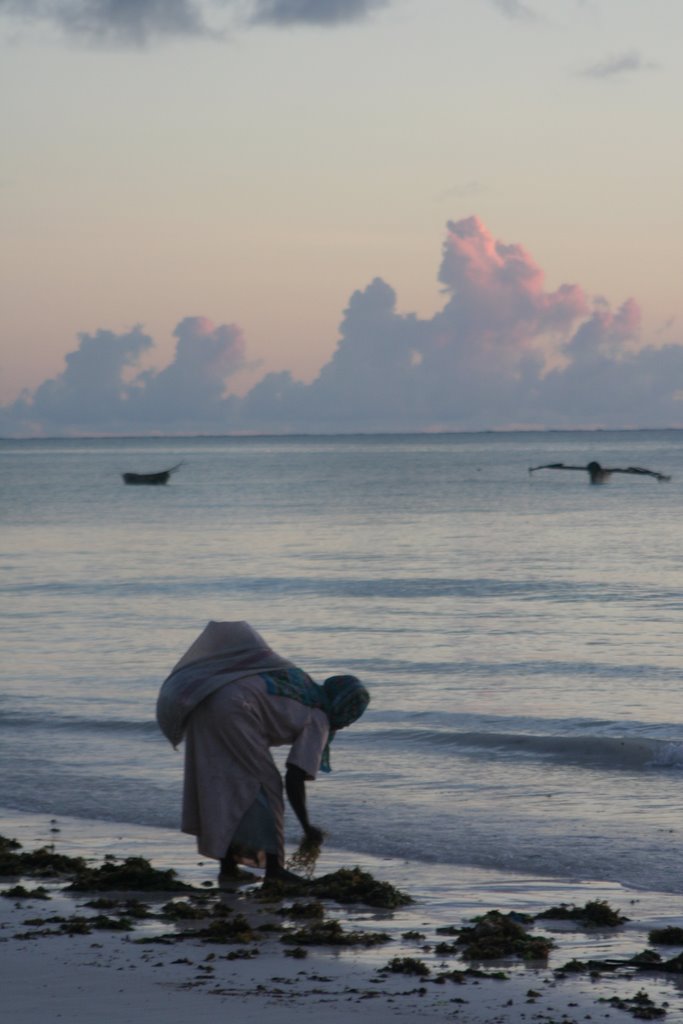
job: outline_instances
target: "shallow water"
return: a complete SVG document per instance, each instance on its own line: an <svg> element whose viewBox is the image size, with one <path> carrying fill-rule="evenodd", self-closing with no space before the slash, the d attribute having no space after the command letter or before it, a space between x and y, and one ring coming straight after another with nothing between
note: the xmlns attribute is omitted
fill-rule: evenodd
<svg viewBox="0 0 683 1024"><path fill-rule="evenodd" d="M683 893L679 867L683 708L680 680L682 433L669 431L316 438L0 441L3 684L0 694L0 754L5 806L19 810L176 828L183 758L160 736L153 718L157 687L208 619L247 619L279 650L318 677L349 670L365 679L374 697L365 718L334 741L332 774L309 788L312 815L338 846L374 856L497 869L565 879L590 878ZM529 476L528 466L557 461L582 465L593 459L612 466L640 465L673 474L670 484L639 476L615 476L605 487L590 487L585 473L545 470ZM160 470L181 460L184 464L166 487L125 487L120 472Z"/></svg>

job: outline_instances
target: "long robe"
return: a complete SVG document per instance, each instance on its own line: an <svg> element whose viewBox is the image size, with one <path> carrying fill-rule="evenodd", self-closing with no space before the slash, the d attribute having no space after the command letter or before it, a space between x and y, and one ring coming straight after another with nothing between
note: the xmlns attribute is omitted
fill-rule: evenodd
<svg viewBox="0 0 683 1024"><path fill-rule="evenodd" d="M225 856L231 843L237 842L239 860L263 867L266 853L275 853L284 863L284 803L282 779L269 747L290 744L287 762L301 768L309 779L315 779L329 732L327 716L321 710L308 707L291 698L269 695L261 677L250 677L222 687L199 705L189 717L186 732L185 771L183 797L182 830L197 837L198 850L202 855L218 859Z"/></svg>
<svg viewBox="0 0 683 1024"><path fill-rule="evenodd" d="M272 746L291 745L286 761L304 770L308 779L315 779L329 735L329 721L324 711L288 697L271 694L257 671L293 665L271 650L260 635L246 623L211 623L178 663L162 687L157 709L160 727L174 744L186 738L182 830L197 837L197 847L202 856L223 859L232 843L238 847L238 860L263 867L266 853L274 853L284 863L284 803L282 778L269 750Z"/></svg>

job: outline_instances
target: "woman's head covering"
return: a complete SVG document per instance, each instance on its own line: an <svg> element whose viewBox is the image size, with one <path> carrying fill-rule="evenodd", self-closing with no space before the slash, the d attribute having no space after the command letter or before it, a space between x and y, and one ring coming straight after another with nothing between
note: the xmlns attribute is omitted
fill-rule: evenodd
<svg viewBox="0 0 683 1024"><path fill-rule="evenodd" d="M233 658L237 667L247 656L255 662L260 657L267 656L269 660L262 662L271 666L280 663L291 664L275 654L262 636L250 625L245 621L210 621L172 670L172 674L189 664L211 658L221 657L226 659Z"/></svg>
<svg viewBox="0 0 683 1024"><path fill-rule="evenodd" d="M177 746L182 741L188 717L197 705L225 684L262 672L294 669L293 663L275 653L257 631L244 621L224 622L211 621L178 662L161 687L157 703L157 720L162 731L173 745Z"/></svg>
<svg viewBox="0 0 683 1024"><path fill-rule="evenodd" d="M187 720L192 711L201 701L226 684L251 675L261 675L270 695L293 698L307 706L319 708L327 714L330 724L330 742L336 731L349 725L361 716L369 703L369 693L356 677L348 675L331 676L323 685L318 684L305 672L272 650L260 634L245 621L218 622L211 621L178 662L162 686L157 703L157 719L163 732L175 747L182 740ZM323 771L329 771L329 741L321 765Z"/></svg>
<svg viewBox="0 0 683 1024"><path fill-rule="evenodd" d="M370 695L359 679L351 675L336 675L324 680L323 687L326 699L326 709L330 722L331 730L336 731L350 725L362 716L370 701Z"/></svg>

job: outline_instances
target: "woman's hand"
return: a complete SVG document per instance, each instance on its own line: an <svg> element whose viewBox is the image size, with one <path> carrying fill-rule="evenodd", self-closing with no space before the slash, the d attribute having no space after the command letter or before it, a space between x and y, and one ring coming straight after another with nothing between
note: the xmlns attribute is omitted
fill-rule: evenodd
<svg viewBox="0 0 683 1024"><path fill-rule="evenodd" d="M321 845L323 838L323 831L310 823L307 812L305 784L306 776L305 772L297 766L288 764L285 779L285 787L289 801L295 813L304 832L305 840L316 845Z"/></svg>
<svg viewBox="0 0 683 1024"><path fill-rule="evenodd" d="M316 826L309 824L304 830L305 837L306 841L314 845L319 846L323 843L325 833Z"/></svg>

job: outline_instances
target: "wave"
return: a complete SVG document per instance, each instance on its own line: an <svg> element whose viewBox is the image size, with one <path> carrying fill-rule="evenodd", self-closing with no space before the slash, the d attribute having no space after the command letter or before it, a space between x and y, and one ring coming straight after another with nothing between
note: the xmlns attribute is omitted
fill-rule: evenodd
<svg viewBox="0 0 683 1024"><path fill-rule="evenodd" d="M58 579L10 583L3 588L6 593L24 594L28 593L88 595L106 590L109 595L141 595L162 593L167 595L170 589L184 595L224 593L227 586L236 593L312 593L327 597L338 596L359 598L416 599L459 597L470 599L511 598L531 601L543 600L561 603L583 603L590 601L627 603L658 602L668 605L680 606L680 592L623 582L605 584L592 581L584 583L559 579L531 579L507 580L494 578L412 577L389 576L362 578L308 576L246 577L199 577L159 575L155 580L110 578L62 580Z"/></svg>
<svg viewBox="0 0 683 1024"><path fill-rule="evenodd" d="M43 712L36 714L9 711L0 713L0 729L10 729L14 730L18 728L48 730L66 730L93 733L103 733L160 734L158 725L154 719L146 720L134 720L118 718L94 718L56 714L51 712Z"/></svg>
<svg viewBox="0 0 683 1024"><path fill-rule="evenodd" d="M552 677L618 678L680 681L680 668L649 663L613 664L594 661L567 661L543 659L506 661L468 660L418 661L384 658L357 658L346 656L345 661L346 667L373 673L376 678L382 676L393 679L406 675L412 684L416 678L447 673L450 678L462 676L469 678Z"/></svg>
<svg viewBox="0 0 683 1024"><path fill-rule="evenodd" d="M610 736L595 734L577 736L569 735L540 735L524 733L471 731L465 732L444 730L388 729L375 734L384 742L411 747L421 747L442 753L449 748L467 756L478 757L494 753L512 759L539 759L594 769L643 771L653 769L683 769L683 741L665 740L648 737Z"/></svg>
<svg viewBox="0 0 683 1024"><path fill-rule="evenodd" d="M654 769L683 769L683 742L669 737L658 738L651 735L615 735L615 730L624 727L620 722L573 719L570 725L577 733L559 733L512 731L513 724L523 725L528 719L488 719L488 728L396 727L404 712L382 714L375 723L349 733L347 740L360 746L413 749L445 755L448 751L470 758L495 757L512 760L539 760L594 769L644 771ZM49 711L31 712L10 710L0 713L0 730L25 731L70 732L95 736L114 735L163 740L155 719L128 719L120 717L92 717L61 714ZM463 726L468 718L474 723L481 723L481 716L458 715L454 716ZM670 731L671 725L643 724L639 726L656 732L658 728ZM567 721L543 719L545 727L569 725ZM434 717L430 712L410 716L414 719ZM504 722L503 728L496 727L499 721ZM585 731L591 727L601 731ZM638 724L630 723L634 731Z"/></svg>

